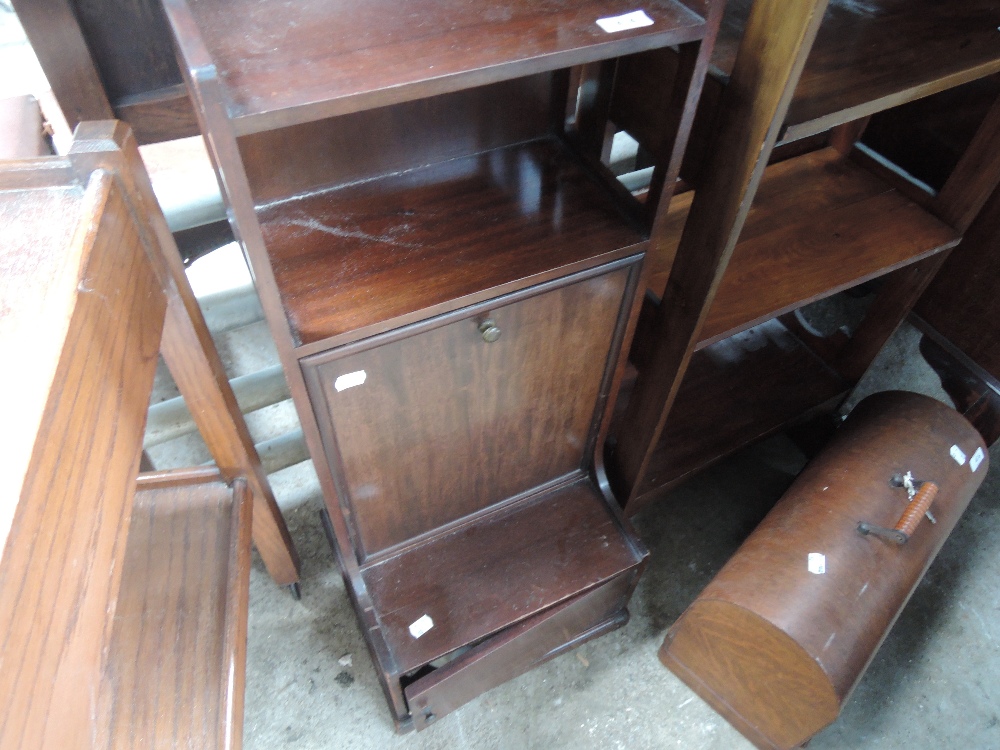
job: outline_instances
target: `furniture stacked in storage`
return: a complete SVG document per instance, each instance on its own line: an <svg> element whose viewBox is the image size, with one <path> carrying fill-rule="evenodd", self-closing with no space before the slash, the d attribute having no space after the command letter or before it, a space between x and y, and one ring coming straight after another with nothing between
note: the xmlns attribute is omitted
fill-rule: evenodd
<svg viewBox="0 0 1000 750"><path fill-rule="evenodd" d="M0 299L0 343L8 366L2 376L14 410L3 444L4 478L3 556L0 560L0 692L5 710L0 726L0 748L236 747L240 746L251 535L253 526L260 550L281 582L295 581L297 559L183 271L179 256L155 201L129 129L119 123L105 122L80 125L70 155L7 162L0 170ZM194 413L217 466L139 475L143 430L159 351Z"/></svg>
<svg viewBox="0 0 1000 750"><path fill-rule="evenodd" d="M1000 71L1000 7L989 1L956 4L902 0L785 3L778 0L729 2L682 175L694 191L677 196L670 205L663 242L651 252L650 292L630 356L639 374L608 440L608 469L612 485L630 516L686 476L747 443L812 415L830 411L859 379L964 232L1000 178L1000 110L994 108L940 190L934 192L858 141L871 114ZM851 332L819 333L801 313L807 304L877 279L877 290L861 323Z"/></svg>
<svg viewBox="0 0 1000 750"><path fill-rule="evenodd" d="M929 397L907 392L882 392L861 401L830 443L805 469L781 500L670 630L659 653L662 661L760 749L785 750L800 746L835 719L904 606L986 475L989 461L982 438L958 412Z"/></svg>
<svg viewBox="0 0 1000 750"><path fill-rule="evenodd" d="M193 99L279 351L326 499L326 524L397 727L419 729L481 692L593 636L620 625L646 553L620 515L602 477L601 449L639 307L644 253L665 215L721 13L721 2L658 0L639 9L619 0L544 6L521 1L501 8L487 2L232 2L171 0L165 4ZM655 128L638 135L656 163L649 195L638 201L616 180L607 162L613 136L622 127L609 119L620 65L659 71L669 82L662 97L646 103ZM675 65L661 53L676 46Z"/></svg>

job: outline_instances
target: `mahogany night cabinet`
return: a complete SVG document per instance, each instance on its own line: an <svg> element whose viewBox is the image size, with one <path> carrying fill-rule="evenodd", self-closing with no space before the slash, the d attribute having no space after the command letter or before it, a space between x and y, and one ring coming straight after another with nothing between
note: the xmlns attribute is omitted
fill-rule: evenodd
<svg viewBox="0 0 1000 750"><path fill-rule="evenodd" d="M607 488L600 457L644 288L644 253L656 242L680 164L723 7L714 0L550 0L330 1L167 0L166 8L185 76L222 185L234 231L245 248L326 498L325 522L398 729L422 728L486 690L628 620L627 604L647 555ZM611 145L622 130L637 141L648 181L626 187L611 170Z"/></svg>

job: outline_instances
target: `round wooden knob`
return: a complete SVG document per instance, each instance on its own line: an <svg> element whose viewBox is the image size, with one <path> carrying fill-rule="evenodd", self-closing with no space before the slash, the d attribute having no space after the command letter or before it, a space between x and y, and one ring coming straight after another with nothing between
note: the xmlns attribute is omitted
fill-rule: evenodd
<svg viewBox="0 0 1000 750"><path fill-rule="evenodd" d="M498 340L501 335L501 331L496 325L495 321L491 319L487 319L478 326L483 339L487 343L492 343Z"/></svg>

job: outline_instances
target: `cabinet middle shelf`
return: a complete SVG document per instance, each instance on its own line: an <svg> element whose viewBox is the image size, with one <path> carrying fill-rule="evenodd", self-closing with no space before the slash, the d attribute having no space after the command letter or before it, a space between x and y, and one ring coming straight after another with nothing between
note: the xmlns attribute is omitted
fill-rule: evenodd
<svg viewBox="0 0 1000 750"><path fill-rule="evenodd" d="M261 205L256 209L284 309L302 354L370 335L642 251L646 237L618 206L609 191L583 169L565 146L553 138L511 146L358 183L297 196Z"/></svg>
<svg viewBox="0 0 1000 750"><path fill-rule="evenodd" d="M961 235L880 179L831 147L774 164L768 167L699 337L699 349L761 322L957 245ZM689 192L676 197L670 205L666 239L651 256L650 290L663 296L670 265L694 195Z"/></svg>

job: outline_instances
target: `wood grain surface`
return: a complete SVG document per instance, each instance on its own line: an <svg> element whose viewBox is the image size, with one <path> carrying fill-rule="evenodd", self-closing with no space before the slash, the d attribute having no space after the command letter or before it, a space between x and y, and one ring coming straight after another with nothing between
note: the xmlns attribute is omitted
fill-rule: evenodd
<svg viewBox="0 0 1000 750"><path fill-rule="evenodd" d="M973 0L957 3L943 3L936 0L831 0L787 115L785 139L802 137L1000 71L1000 8L994 0ZM712 63L725 75L734 69L736 51L751 4L750 0L732 0L728 4Z"/></svg>
<svg viewBox="0 0 1000 750"><path fill-rule="evenodd" d="M526 502L512 506L430 540L388 560L365 568L363 574L398 674L405 673L595 587L638 565L645 556L621 530L621 525L589 481L583 479ZM435 625L418 639L413 636L408 627L426 614Z"/></svg>
<svg viewBox="0 0 1000 750"><path fill-rule="evenodd" d="M136 493L106 671L101 687L101 718L112 749L129 750L136 748L197 748L225 750L241 747L252 506L242 481L232 488L220 482L144 489Z"/></svg>
<svg viewBox="0 0 1000 750"><path fill-rule="evenodd" d="M827 448L814 458L783 497L671 630L660 653L666 664L683 663L679 676L699 684L703 695L728 718L735 714L769 740L763 747L795 748L833 720L986 475L989 459L982 437L956 411L929 397L907 392L881 392L859 403ZM936 523L923 519L907 542L901 546L856 530L860 521L892 528L909 502L906 488L891 481L911 470L916 481L932 481L940 487L932 508ZM824 573L817 573L807 565L810 552L825 555ZM954 456L957 449L965 455L960 463Z"/></svg>
<svg viewBox="0 0 1000 750"><path fill-rule="evenodd" d="M311 379L314 403L327 413L319 418L332 426L330 460L341 466L346 505L355 528L361 559L557 478L581 470L591 458L584 454L597 416L595 409L619 316L628 310L623 296L630 268L625 267L511 303L497 299L496 306L427 331L417 327L407 337L390 342L374 341L366 349L317 365ZM487 344L478 329L481 321L492 320L501 332L499 340ZM363 384L338 391L338 377L360 372L367 376Z"/></svg>
<svg viewBox="0 0 1000 750"><path fill-rule="evenodd" d="M347 333L373 333L485 299L638 250L644 237L627 223L603 191L555 141L540 141L456 160L338 190L307 195L258 208L258 216L285 311L301 343L314 343Z"/></svg>
<svg viewBox="0 0 1000 750"><path fill-rule="evenodd" d="M398 3L382 0L362 4L311 0L290 6L275 0L240 5L216 0L197 0L185 8L180 0L166 2L169 16L192 14L204 44L225 86L228 110L240 134L357 111L634 52L695 40L704 35L704 19L676 0L653 0L642 6L653 25L612 33L603 32L596 20L637 10L628 0L587 0L581 3L549 2L540 4L519 0L498 8L488 3L469 3L458 0L409 2L403 12ZM183 52L190 44L183 34L178 41Z"/></svg>
<svg viewBox="0 0 1000 750"><path fill-rule="evenodd" d="M88 748L101 727L95 724L98 681L121 572L120 558L124 549L152 379L166 302L120 190L109 173L96 172L84 191L55 190L54 202L35 191L1 193L3 224L0 333L6 361L18 362L19 380L38 379L23 391L11 391L25 414L14 413L10 431L27 449L4 454L2 501L13 516L0 564L0 699L5 709L0 724L0 747Z"/></svg>
<svg viewBox="0 0 1000 750"><path fill-rule="evenodd" d="M651 501L653 493L664 491L682 479L746 445L782 428L817 407L839 400L848 390L850 384L809 351L777 320L771 320L712 345L694 354L672 414L650 458L649 469L634 504L630 503L625 510L632 515Z"/></svg>

